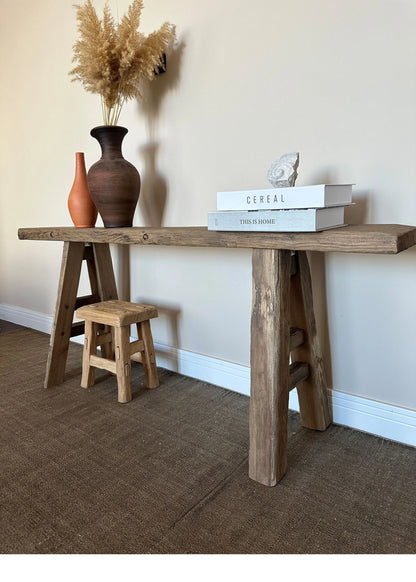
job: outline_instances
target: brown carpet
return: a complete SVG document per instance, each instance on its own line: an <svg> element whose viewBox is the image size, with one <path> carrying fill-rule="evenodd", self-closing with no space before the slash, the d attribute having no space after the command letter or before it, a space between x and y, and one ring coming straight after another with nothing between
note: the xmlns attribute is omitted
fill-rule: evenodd
<svg viewBox="0 0 416 582"><path fill-rule="evenodd" d="M372 553L414 553L416 548L416 449L334 425L323 434L301 428L297 414L290 413L288 474L275 488L265 488L247 477L248 421L248 397L160 369L161 387L153 391L146 390L141 365L133 366L134 401L126 405L117 404L115 377L101 373L105 378L89 390L80 389L81 346L71 344L65 383L55 389L43 390L44 369L49 339L47 335L21 327L0 326L0 365L1 383L0 406L0 501L1 505L0 546L1 553L75 554L158 553L278 554L293 553L349 554Z"/></svg>

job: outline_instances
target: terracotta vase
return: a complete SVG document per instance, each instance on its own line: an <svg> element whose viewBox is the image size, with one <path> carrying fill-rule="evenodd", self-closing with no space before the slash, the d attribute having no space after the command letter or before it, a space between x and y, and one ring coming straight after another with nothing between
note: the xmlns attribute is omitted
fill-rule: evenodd
<svg viewBox="0 0 416 582"><path fill-rule="evenodd" d="M139 173L133 165L122 157L122 141L129 130L120 126L100 126L91 130L91 136L97 139L101 147L102 153L101 159L91 166L88 172L88 183L92 199L103 220L104 226L108 228L132 226L135 209L139 198L141 182Z"/></svg>
<svg viewBox="0 0 416 582"><path fill-rule="evenodd" d="M97 210L91 198L88 186L86 168L85 166L84 153L80 152L76 152L75 157L76 161L75 168L75 177L68 199L68 207L70 215L75 227L81 228L94 227L97 219Z"/></svg>

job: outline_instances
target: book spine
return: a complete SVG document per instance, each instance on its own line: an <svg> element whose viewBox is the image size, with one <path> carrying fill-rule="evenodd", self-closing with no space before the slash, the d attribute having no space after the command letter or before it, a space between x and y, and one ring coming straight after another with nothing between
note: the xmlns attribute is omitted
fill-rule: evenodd
<svg viewBox="0 0 416 582"><path fill-rule="evenodd" d="M315 210L308 210L278 211L280 210L246 212L248 211L230 211L208 212L208 230L253 231L266 232L287 231L285 232L298 231L314 231L316 222L315 219Z"/></svg>
<svg viewBox="0 0 416 582"><path fill-rule="evenodd" d="M343 225L344 217L344 207L339 206L330 208L318 209L263 210L257 211L217 211L208 213L208 230L229 231L286 232L314 232Z"/></svg>
<svg viewBox="0 0 416 582"><path fill-rule="evenodd" d="M221 211L230 210L259 210L292 209L323 208L331 206L343 205L351 203L352 197L352 185L340 185L334 186L316 185L296 187L253 190L241 191L226 191L217 193L217 210Z"/></svg>
<svg viewBox="0 0 416 582"><path fill-rule="evenodd" d="M302 186L301 188L280 188L260 190L217 192L217 210L256 210L279 209L291 209L319 207L323 207L325 202L323 189L318 187L310 188L306 191Z"/></svg>

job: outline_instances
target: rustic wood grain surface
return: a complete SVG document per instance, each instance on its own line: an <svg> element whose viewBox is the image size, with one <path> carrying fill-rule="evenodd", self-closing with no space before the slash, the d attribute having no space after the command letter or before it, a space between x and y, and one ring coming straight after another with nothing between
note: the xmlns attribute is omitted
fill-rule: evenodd
<svg viewBox="0 0 416 582"><path fill-rule="evenodd" d="M142 227L108 228L99 227L91 228L59 227L20 228L18 232L19 240L41 240L75 242L95 242L142 245L181 246L247 248L264 248L288 250L311 250L309 251L391 254L395 254L416 245L416 227L403 225L388 224L386 225L369 225L347 226L315 233L268 233L226 232L208 231L206 227L178 227L148 228Z"/></svg>

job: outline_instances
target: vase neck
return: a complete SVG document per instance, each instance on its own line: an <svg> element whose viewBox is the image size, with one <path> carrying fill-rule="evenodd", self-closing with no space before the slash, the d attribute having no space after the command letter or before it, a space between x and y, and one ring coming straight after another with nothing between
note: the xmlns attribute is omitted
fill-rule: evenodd
<svg viewBox="0 0 416 582"><path fill-rule="evenodd" d="M76 175L82 174L86 174L85 160L83 152L76 152L75 155L75 165Z"/></svg>
<svg viewBox="0 0 416 582"><path fill-rule="evenodd" d="M119 126L100 126L92 129L90 133L99 143L102 151L102 158L122 158L122 143L124 138L128 131L126 128Z"/></svg>

